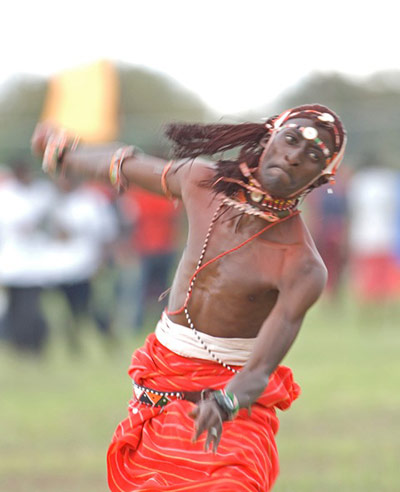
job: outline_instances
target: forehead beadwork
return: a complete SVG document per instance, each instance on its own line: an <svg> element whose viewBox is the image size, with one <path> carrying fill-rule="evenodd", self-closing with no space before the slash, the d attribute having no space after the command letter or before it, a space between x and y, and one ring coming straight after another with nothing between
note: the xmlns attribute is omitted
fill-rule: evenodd
<svg viewBox="0 0 400 492"><path fill-rule="evenodd" d="M335 120L334 119L333 115L329 113L323 113L317 117L320 121L327 123L334 123Z"/></svg>
<svg viewBox="0 0 400 492"><path fill-rule="evenodd" d="M314 141L318 146L324 154L325 158L329 158L331 154L328 148L322 140L318 136L318 130L313 127L305 127L298 125L294 123L289 123L280 128L282 129L289 128L294 128L298 130L301 134L303 138L307 140Z"/></svg>
<svg viewBox="0 0 400 492"><path fill-rule="evenodd" d="M318 130L313 127L301 127L301 133L304 139L309 140L315 140L318 136Z"/></svg>

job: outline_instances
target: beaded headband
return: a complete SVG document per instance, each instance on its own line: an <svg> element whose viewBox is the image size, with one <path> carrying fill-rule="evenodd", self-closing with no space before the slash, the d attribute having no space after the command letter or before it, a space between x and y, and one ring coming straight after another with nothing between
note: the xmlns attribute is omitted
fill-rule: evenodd
<svg viewBox="0 0 400 492"><path fill-rule="evenodd" d="M282 130L286 128L295 128L300 132L304 139L308 140L312 140L316 143L323 153L327 160L330 156L330 152L328 148L322 140L318 136L318 130L313 127L305 127L292 123L288 123L280 128L279 130Z"/></svg>

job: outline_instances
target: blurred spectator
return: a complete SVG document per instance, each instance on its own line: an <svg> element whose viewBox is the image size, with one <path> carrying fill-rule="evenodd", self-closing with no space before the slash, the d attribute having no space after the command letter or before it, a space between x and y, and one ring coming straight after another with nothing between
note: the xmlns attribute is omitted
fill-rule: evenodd
<svg viewBox="0 0 400 492"><path fill-rule="evenodd" d="M396 233L395 242L395 255L397 262L398 267L400 268L400 173L397 173L396 182L397 193L396 194L396 222L395 229Z"/></svg>
<svg viewBox="0 0 400 492"><path fill-rule="evenodd" d="M349 216L347 193L347 189L349 178L349 173L342 169L335 185L331 187L322 187L318 188L311 193L307 199L308 224L318 250L328 270L328 280L326 288L326 292L331 300L337 300L343 282L344 272L348 258L348 248Z"/></svg>
<svg viewBox="0 0 400 492"><path fill-rule="evenodd" d="M130 256L139 260L137 276L130 274L123 279L120 296L122 302L126 302L135 307L135 313L128 313L131 318L128 322L132 325L135 330L143 329L144 315L148 303L153 299L158 297L167 290L171 277L171 271L174 266L178 247L177 240L179 236L177 229L179 222L180 210L175 207L174 203L165 198L148 192L138 188L131 188L122 197L120 203L121 212L125 223L130 223L132 227L127 243L128 247L128 255L125 251L125 258ZM155 316L159 316L165 303L161 303L158 308L154 308Z"/></svg>
<svg viewBox="0 0 400 492"><path fill-rule="evenodd" d="M83 323L89 319L93 321L101 334L108 336L111 334L111 321L107 306L101 306L94 301L92 279L100 269L109 254L108 249L115 240L118 233L117 218L109 202L103 193L94 186L80 184L78 178L61 176L57 180L59 196L50 221L52 233L58 244L58 255L53 256L55 260L62 261L62 270L55 266L55 270L59 272L59 278L53 278L53 282L65 297L72 316L68 331L70 346L73 351L79 350L79 332Z"/></svg>
<svg viewBox="0 0 400 492"><path fill-rule="evenodd" d="M46 232L46 221L54 196L55 191L51 183L47 181L34 179L31 167L28 163L22 160L16 160L11 165L11 175L0 182L0 283L5 289L7 297L5 312L5 316L2 323L3 335L13 346L19 349L24 349L37 353L41 352L45 344L48 332L47 324L42 312L40 301L40 294L43 283L43 263L35 260L42 255L48 244L48 236Z"/></svg>
<svg viewBox="0 0 400 492"><path fill-rule="evenodd" d="M396 257L396 246L398 207L399 174L395 171L375 166L369 165L356 174L351 181L349 189L349 199L351 214L351 230L352 276L353 286L360 299L364 301L380 301L398 298L400 291L400 269Z"/></svg>

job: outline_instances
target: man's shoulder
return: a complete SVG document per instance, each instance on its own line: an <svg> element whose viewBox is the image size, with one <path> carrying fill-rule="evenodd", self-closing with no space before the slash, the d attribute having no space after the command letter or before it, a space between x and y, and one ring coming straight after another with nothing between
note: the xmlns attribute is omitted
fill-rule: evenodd
<svg viewBox="0 0 400 492"><path fill-rule="evenodd" d="M291 279L295 278L299 280L306 278L314 278L319 282L327 277L327 269L310 235L307 232L305 235L301 234L294 247L287 250L289 254L285 255L285 275Z"/></svg>
<svg viewBox="0 0 400 492"><path fill-rule="evenodd" d="M175 165L178 171L185 175L185 183L190 184L195 184L202 181L207 180L211 180L215 173L215 163L204 159L196 158L198 159L194 159L177 161Z"/></svg>
<svg viewBox="0 0 400 492"><path fill-rule="evenodd" d="M315 250L308 247L303 249L301 260L301 271L305 274L325 274L327 269L319 253Z"/></svg>
<svg viewBox="0 0 400 492"><path fill-rule="evenodd" d="M177 168L181 174L182 178L181 180L182 186L182 198L184 203L192 200L207 194L213 193L212 186L212 181L215 174L215 166L214 162L201 159L196 159L194 160L177 162Z"/></svg>

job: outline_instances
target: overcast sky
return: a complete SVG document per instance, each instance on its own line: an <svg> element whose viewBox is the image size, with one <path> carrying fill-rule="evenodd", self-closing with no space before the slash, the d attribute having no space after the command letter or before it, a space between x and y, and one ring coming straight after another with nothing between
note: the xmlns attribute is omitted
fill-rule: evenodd
<svg viewBox="0 0 400 492"><path fill-rule="evenodd" d="M353 0L328 2L323 0L229 0L111 0L105 2L88 0L49 1L41 0L12 0L3 5L0 32L1 49L0 68L0 84L17 74L48 75L103 58L144 66L166 73L197 94L208 104L222 114L234 113L266 104L310 73L333 71L359 77L363 77L380 70L400 69L399 40L399 22L392 1L382 0L369 7L367 2Z"/></svg>

